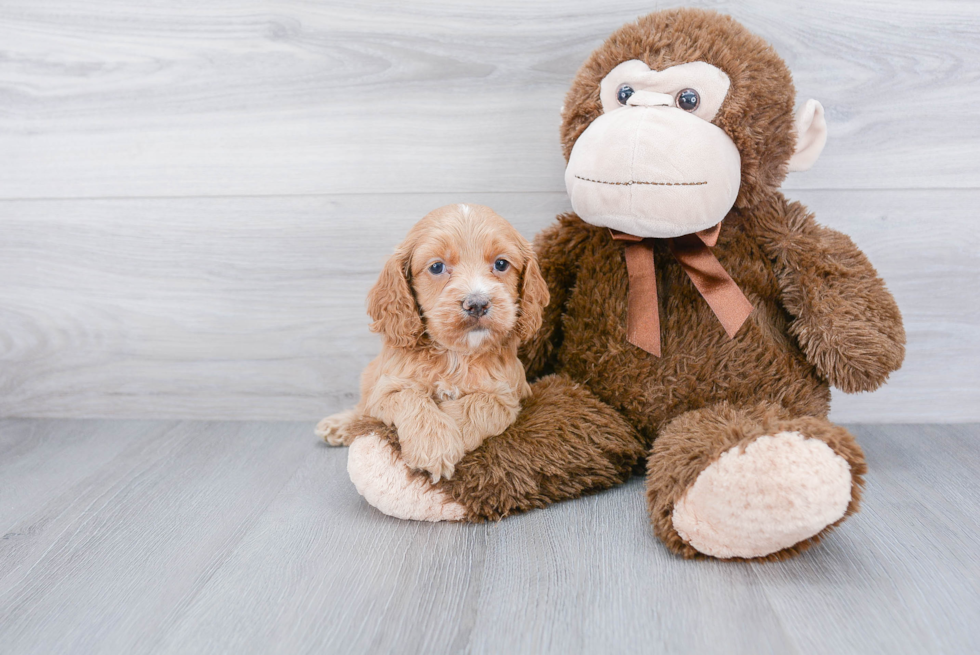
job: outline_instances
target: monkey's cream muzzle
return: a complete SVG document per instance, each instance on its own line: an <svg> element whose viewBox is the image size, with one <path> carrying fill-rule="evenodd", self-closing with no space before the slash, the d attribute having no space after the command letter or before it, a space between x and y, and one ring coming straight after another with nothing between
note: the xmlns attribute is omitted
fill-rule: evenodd
<svg viewBox="0 0 980 655"><path fill-rule="evenodd" d="M720 222L735 203L740 183L740 156L730 138L719 128L675 107L624 107L596 119L578 139L571 153L564 178L574 211L587 222L644 237L669 238L700 231Z"/></svg>

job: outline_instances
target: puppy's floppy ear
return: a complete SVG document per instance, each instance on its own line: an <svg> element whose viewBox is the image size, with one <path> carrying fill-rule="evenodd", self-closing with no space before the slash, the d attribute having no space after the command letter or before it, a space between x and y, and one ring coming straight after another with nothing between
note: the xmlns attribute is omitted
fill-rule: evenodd
<svg viewBox="0 0 980 655"><path fill-rule="evenodd" d="M527 257L520 284L520 315L517 322L516 329L521 340L526 341L532 337L541 326L544 307L548 304L550 297L547 285L543 277L533 250L529 244L526 249Z"/></svg>
<svg viewBox="0 0 980 655"><path fill-rule="evenodd" d="M408 274L410 250L401 245L385 264L377 282L369 292L367 302L369 314L374 321L370 327L371 331L382 334L388 344L395 347L409 348L417 346L424 333L424 328L415 298L409 285Z"/></svg>

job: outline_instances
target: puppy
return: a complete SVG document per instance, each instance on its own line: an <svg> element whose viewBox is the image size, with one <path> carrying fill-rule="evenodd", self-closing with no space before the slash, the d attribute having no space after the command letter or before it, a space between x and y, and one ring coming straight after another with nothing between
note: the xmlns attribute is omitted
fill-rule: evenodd
<svg viewBox="0 0 980 655"><path fill-rule="evenodd" d="M550 298L531 246L509 223L485 206L459 204L436 209L416 224L388 261L368 297L368 312L374 321L370 329L383 335L383 350L362 374L360 402L355 408L323 419L315 430L330 445L348 445L353 439L347 428L359 416L370 416L397 428L402 457L408 466L428 472L434 481L451 478L457 461L487 438L501 433L517 418L521 400L531 392L517 354L520 342L531 337L541 325L543 310Z"/></svg>

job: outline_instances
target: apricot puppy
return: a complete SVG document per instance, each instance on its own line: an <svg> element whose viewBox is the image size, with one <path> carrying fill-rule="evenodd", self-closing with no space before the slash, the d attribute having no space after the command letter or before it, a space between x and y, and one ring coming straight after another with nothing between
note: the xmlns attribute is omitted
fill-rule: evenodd
<svg viewBox="0 0 980 655"><path fill-rule="evenodd" d="M347 428L353 420L365 414L397 428L403 460L412 468L427 471L434 481L451 478L456 463L485 439L502 433L517 417L522 399L531 393L517 354L519 344L538 331L549 296L531 245L508 222L485 206L458 204L435 209L414 226L386 264L367 299L372 331L382 334L383 350L362 374L360 403L353 409L322 419L315 431L330 445L349 445L353 438Z"/></svg>

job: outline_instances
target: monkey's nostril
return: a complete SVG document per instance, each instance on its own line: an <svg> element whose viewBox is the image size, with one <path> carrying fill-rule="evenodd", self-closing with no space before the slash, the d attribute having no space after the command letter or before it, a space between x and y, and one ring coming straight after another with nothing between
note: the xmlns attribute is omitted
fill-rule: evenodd
<svg viewBox="0 0 980 655"><path fill-rule="evenodd" d="M483 295L478 295L474 294L466 297L462 302L462 307L465 312L472 317L478 318L486 315L489 310L490 304L489 298Z"/></svg>

